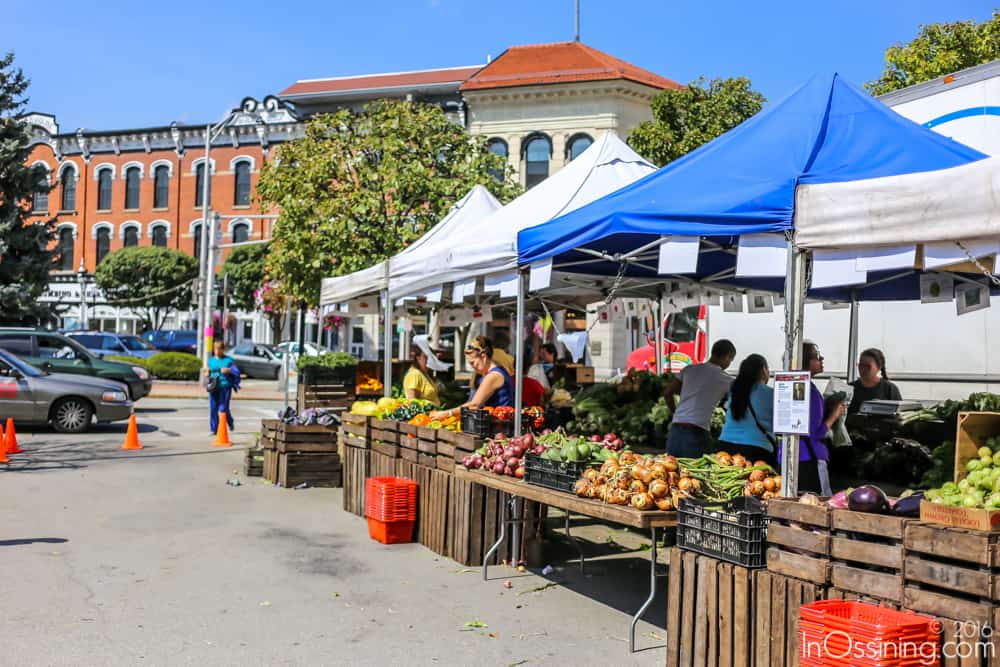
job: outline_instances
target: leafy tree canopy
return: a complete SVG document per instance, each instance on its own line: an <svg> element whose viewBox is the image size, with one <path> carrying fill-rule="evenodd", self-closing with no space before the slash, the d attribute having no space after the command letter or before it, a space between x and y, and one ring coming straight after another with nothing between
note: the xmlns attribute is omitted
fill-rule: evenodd
<svg viewBox="0 0 1000 667"><path fill-rule="evenodd" d="M263 166L257 192L263 203L279 207L281 216L274 230L267 266L269 276L281 281L284 292L312 307L318 306L321 278L362 269L397 253L425 233L445 215L450 207L478 183L488 188L504 203L521 191L507 172L505 160L487 150L484 138L469 135L462 127L450 121L439 107L403 101L385 100L369 104L360 114L347 110L314 118L307 124L304 137L278 147L275 160ZM491 171L505 174L503 182L493 177Z"/></svg>
<svg viewBox="0 0 1000 667"><path fill-rule="evenodd" d="M37 301L47 287L50 270L57 252L51 249L54 242L54 219L28 222L32 195L36 190L47 191L45 168L26 166L30 152L28 128L17 117L24 111L27 100L25 96L29 83L20 69L15 67L13 53L0 57L0 324L18 324L39 325L53 318L50 308Z"/></svg>
<svg viewBox="0 0 1000 667"><path fill-rule="evenodd" d="M885 53L885 68L879 78L866 84L866 88L872 95L881 95L1000 58L1000 10L995 9L990 19L981 23L974 20L938 23L920 26L918 35L911 42L890 46Z"/></svg>
<svg viewBox="0 0 1000 667"><path fill-rule="evenodd" d="M228 277L230 301L233 308L249 311L255 309L255 291L264 285L266 278L265 268L269 249L268 244L257 244L234 248L221 267L221 274Z"/></svg>
<svg viewBox="0 0 1000 667"><path fill-rule="evenodd" d="M645 122L633 129L629 137L629 144L639 153L660 167L677 159L730 130L758 112L766 101L763 95L753 90L749 79L741 78L714 79L706 83L705 78L699 78L681 89L667 89L656 95L651 104L653 120Z"/></svg>
<svg viewBox="0 0 1000 667"><path fill-rule="evenodd" d="M160 329L172 311L189 307L192 301L191 283L198 277L199 270L197 260L183 252L156 246L140 246L120 249L110 254L99 264L95 273L95 281L110 302L130 308L139 315L143 322L144 329Z"/></svg>

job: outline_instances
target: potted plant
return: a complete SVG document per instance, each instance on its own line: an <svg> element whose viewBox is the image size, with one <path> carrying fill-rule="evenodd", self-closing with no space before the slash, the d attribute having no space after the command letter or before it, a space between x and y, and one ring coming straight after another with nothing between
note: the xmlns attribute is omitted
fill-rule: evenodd
<svg viewBox="0 0 1000 667"><path fill-rule="evenodd" d="M356 380L357 359L350 354L339 352L332 352L313 356L299 355L297 367L303 384L320 384L324 383L343 384L354 384Z"/></svg>

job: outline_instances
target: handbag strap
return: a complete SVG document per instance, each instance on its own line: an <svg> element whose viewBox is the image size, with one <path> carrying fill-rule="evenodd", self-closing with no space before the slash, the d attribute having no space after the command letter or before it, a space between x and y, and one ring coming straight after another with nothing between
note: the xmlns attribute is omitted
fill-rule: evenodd
<svg viewBox="0 0 1000 667"><path fill-rule="evenodd" d="M752 403L748 397L747 406L757 427L773 447L777 448L778 445L776 440L761 423L752 405Z"/></svg>

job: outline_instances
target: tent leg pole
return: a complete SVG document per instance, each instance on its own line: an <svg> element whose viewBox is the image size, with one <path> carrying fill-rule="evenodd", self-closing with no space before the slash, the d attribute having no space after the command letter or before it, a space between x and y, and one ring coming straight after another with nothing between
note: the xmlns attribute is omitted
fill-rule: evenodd
<svg viewBox="0 0 1000 667"><path fill-rule="evenodd" d="M525 342L524 337L526 310L525 300L527 288L528 271L520 271L518 275L515 326L512 334L515 342L514 409L514 434L519 437L522 433L523 427L522 419ZM523 524L515 521L512 525L511 539L512 555L512 565L516 567L520 561L521 547L520 542ZM513 508L515 518L520 520L520 500L515 498Z"/></svg>
<svg viewBox="0 0 1000 667"><path fill-rule="evenodd" d="M665 369L663 356L664 342L663 319L663 292L662 288L658 292L655 307L655 320L656 328L655 343L656 347L655 356L655 367L657 375L662 375Z"/></svg>
<svg viewBox="0 0 1000 667"><path fill-rule="evenodd" d="M859 325L860 305L858 300L856 291L852 290L851 297L848 352L847 371L847 381L850 383L857 380L858 374L857 364L859 351Z"/></svg>
<svg viewBox="0 0 1000 667"><path fill-rule="evenodd" d="M803 343L804 304L806 296L806 253L788 241L788 264L785 282L785 344L784 366L790 370L800 369ZM799 435L784 435L781 460L782 468L782 495L786 497L797 497L798 486Z"/></svg>
<svg viewBox="0 0 1000 667"><path fill-rule="evenodd" d="M393 308L387 288L383 293L383 347L384 351L383 370L384 396L391 397L392 373L392 322Z"/></svg>

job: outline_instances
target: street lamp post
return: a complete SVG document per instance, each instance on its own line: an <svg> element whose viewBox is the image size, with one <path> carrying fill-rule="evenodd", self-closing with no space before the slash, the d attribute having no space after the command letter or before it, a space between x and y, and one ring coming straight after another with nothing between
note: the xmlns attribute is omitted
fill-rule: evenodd
<svg viewBox="0 0 1000 667"><path fill-rule="evenodd" d="M79 320L81 330L88 330L88 322L86 298L86 289L87 275L85 266L82 259L77 273L80 287L80 316Z"/></svg>

